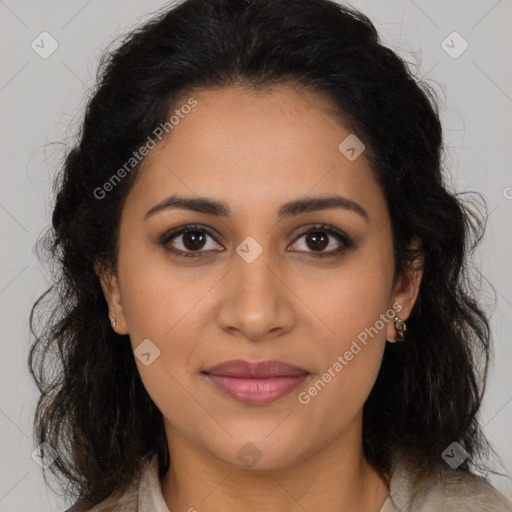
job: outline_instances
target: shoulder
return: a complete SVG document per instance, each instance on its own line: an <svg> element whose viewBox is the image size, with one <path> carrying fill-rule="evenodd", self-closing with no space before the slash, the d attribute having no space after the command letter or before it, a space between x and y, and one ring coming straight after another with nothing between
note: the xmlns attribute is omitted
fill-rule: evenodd
<svg viewBox="0 0 512 512"><path fill-rule="evenodd" d="M139 473L128 486L128 487L121 492L117 491L114 492L104 500L92 507L86 507L80 501L64 512L110 512L114 510L117 512L138 512L139 508L139 499L141 483L151 468L151 461L144 461L142 465Z"/></svg>
<svg viewBox="0 0 512 512"><path fill-rule="evenodd" d="M110 512L114 510L121 512L138 512L138 489L132 486L125 492L121 494L119 493L114 493L104 500L92 507L86 507L79 502L64 512Z"/></svg>
<svg viewBox="0 0 512 512"><path fill-rule="evenodd" d="M483 477L453 469L449 466L441 464L438 469L426 476L420 469L402 459L395 458L391 474L390 489L390 500L395 509L402 511L429 512L443 510L443 512L459 511L472 512L512 512L512 503Z"/></svg>

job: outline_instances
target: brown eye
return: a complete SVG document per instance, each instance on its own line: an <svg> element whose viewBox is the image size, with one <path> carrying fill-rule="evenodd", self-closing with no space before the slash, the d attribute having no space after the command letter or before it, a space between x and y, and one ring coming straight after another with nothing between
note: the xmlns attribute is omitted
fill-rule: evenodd
<svg viewBox="0 0 512 512"><path fill-rule="evenodd" d="M212 251L220 252L224 250L210 231L200 225L187 225L172 231L163 236L160 242L168 252L179 257L205 257L211 255ZM354 247L353 242L345 233L333 227L325 225L321 225L308 228L299 235L297 240L304 238L305 250L293 246L300 245L297 241L291 246L294 252L303 252L314 257L328 257L338 255L346 250ZM214 241L213 247L208 248L208 237ZM327 250L330 246L331 250Z"/></svg>
<svg viewBox="0 0 512 512"><path fill-rule="evenodd" d="M320 232L311 232L306 235L305 240L309 247L315 250L321 251L327 247L329 242L329 236L324 233Z"/></svg>
<svg viewBox="0 0 512 512"><path fill-rule="evenodd" d="M201 250L204 245L206 237L199 231L189 231L182 234L183 245L190 250Z"/></svg>
<svg viewBox="0 0 512 512"><path fill-rule="evenodd" d="M203 257L213 250L217 250L214 243L213 248L207 248L209 237L220 247L215 238L209 231L202 227L191 226L184 226L165 235L160 242L166 250L180 257Z"/></svg>
<svg viewBox="0 0 512 512"><path fill-rule="evenodd" d="M346 250L354 247L352 240L343 232L333 227L325 225L321 225L310 228L303 232L298 236L298 240L304 238L306 248L305 252L314 257L325 257L338 255ZM303 250L296 247L293 249L300 252ZM330 246L332 250L326 251L324 250ZM292 247L299 245L296 241Z"/></svg>

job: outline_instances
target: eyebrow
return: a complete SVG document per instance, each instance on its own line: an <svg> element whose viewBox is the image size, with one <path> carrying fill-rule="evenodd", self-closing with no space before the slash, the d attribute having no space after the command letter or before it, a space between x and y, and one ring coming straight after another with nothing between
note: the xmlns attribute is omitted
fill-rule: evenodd
<svg viewBox="0 0 512 512"><path fill-rule="evenodd" d="M329 209L340 208L357 213L361 216L368 222L369 218L368 214L362 206L351 200L338 195L332 195L325 197L315 197L311 198L294 200L286 203L281 206L278 212L278 218L281 219L294 216L303 213ZM230 207L225 203L206 197L202 197L188 198L174 195L166 198L151 208L144 216L145 220L158 212L172 208L181 209L221 217L230 217L231 213Z"/></svg>

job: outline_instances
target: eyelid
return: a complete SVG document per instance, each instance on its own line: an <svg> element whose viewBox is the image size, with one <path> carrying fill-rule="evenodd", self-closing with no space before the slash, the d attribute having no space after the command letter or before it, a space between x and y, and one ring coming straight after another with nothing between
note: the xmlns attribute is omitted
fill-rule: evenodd
<svg viewBox="0 0 512 512"><path fill-rule="evenodd" d="M299 238L308 233L318 231L327 233L330 237L335 237L342 246L340 249L332 250L328 252L304 251L293 251L301 254L304 253L317 258L333 256L339 255L346 250L355 248L355 244L351 238L343 231L331 225L320 223L311 225L307 225L297 233L291 245L295 244ZM168 247L169 242L173 239L187 232L194 231L202 232L211 237L218 245L222 245L217 239L210 228L200 224L187 224L171 230L164 234L161 238L160 242L167 251L184 258L195 257L207 257L213 250L187 251ZM224 251L214 251L218 253Z"/></svg>
<svg viewBox="0 0 512 512"><path fill-rule="evenodd" d="M353 243L352 239L342 230L328 224L319 223L319 224L308 225L296 235L296 238L308 233L316 230L325 232L334 236L336 236L342 239L342 241L348 245L352 245Z"/></svg>
<svg viewBox="0 0 512 512"><path fill-rule="evenodd" d="M181 251L183 250L168 247L169 242L173 239L185 233L192 231L198 231L204 233L210 237L219 245L221 245L211 230L205 226L200 224L187 224L171 230L166 233L161 237L160 242L166 250L178 256L183 256L184 258L191 257L202 257L211 251ZM220 253L224 251L216 251Z"/></svg>

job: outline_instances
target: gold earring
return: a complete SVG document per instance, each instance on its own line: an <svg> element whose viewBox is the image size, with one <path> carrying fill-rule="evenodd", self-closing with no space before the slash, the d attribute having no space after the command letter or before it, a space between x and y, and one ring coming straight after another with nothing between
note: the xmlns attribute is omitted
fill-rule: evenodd
<svg viewBox="0 0 512 512"><path fill-rule="evenodd" d="M390 340L386 340L390 343L402 342L405 341L404 336L404 334L407 328L405 321L402 320L397 316L396 315L393 321L395 328L398 334L398 339Z"/></svg>

